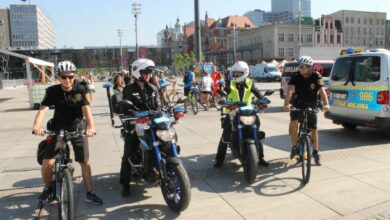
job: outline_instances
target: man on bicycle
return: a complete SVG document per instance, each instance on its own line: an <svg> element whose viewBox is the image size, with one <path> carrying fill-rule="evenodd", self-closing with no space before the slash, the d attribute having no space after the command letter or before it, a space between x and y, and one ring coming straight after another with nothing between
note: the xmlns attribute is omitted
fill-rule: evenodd
<svg viewBox="0 0 390 220"><path fill-rule="evenodd" d="M134 78L135 82L125 87L123 91L123 99L131 101L136 108L140 111L157 110L161 108L161 105L158 91L156 87L150 83L149 83L156 64L151 60L142 58L135 61L132 65L132 69L131 73L133 78ZM130 194L131 166L128 159L134 152L139 145L138 138L136 132L133 132L126 137L125 136L124 152L123 154L120 172L120 184L122 184L122 196L127 198Z"/></svg>
<svg viewBox="0 0 390 220"><path fill-rule="evenodd" d="M232 73L232 80L230 84L225 87L225 91L220 93L226 93L228 102L229 101L251 103L252 101L252 94L256 96L260 100L264 95L254 86L252 81L248 78L249 74L249 68L246 62L242 61L238 61L233 65L231 69ZM222 123L223 131L222 136L220 140L217 152L215 159L214 167L218 168L222 165L225 158L228 145L231 141L231 128L232 124L229 116L226 116ZM262 145L263 144L259 144L259 165L267 166L270 164L264 160L264 151ZM257 118L256 122L257 128L259 128L260 122Z"/></svg>
<svg viewBox="0 0 390 220"><path fill-rule="evenodd" d="M284 107L285 111L290 112L290 120L289 131L292 147L290 158L292 159L298 154L297 146L298 121L302 115L301 111L290 111L290 101L292 106L299 109L304 109L309 107L315 109L319 107L318 93L319 93L323 103L323 111L329 111L328 99L324 89L322 76L317 72L311 72L311 68L313 65L313 61L311 57L303 56L298 60L299 64L299 73L293 74L288 85L288 89L286 98L284 102ZM313 155L316 164L321 166L318 144L317 115L314 113L309 115L308 120L308 125L312 132L313 148L314 146ZM292 100L293 94L294 92L294 97Z"/></svg>
<svg viewBox="0 0 390 220"><path fill-rule="evenodd" d="M50 130L57 131L63 129L69 131L85 131L88 138L94 136L94 124L90 106L91 99L91 94L87 86L87 82L76 80L76 67L71 61L64 61L57 64L57 75L61 83L47 88L46 93L44 97L39 110L35 117L33 128L33 134L43 136L44 132L41 126L43 120L50 106L54 106L54 116L51 122L51 126ZM75 155L75 161L80 162L86 194L86 201L95 204L103 205L103 202L92 190L91 166L89 160L89 149L87 137L75 137L70 140L72 144ZM59 153L59 149L56 145L57 136L53 136L46 149L45 148L44 159L42 165L42 175L45 186L42 195L40 199L44 202L48 202L50 200L52 180L52 168L55 162L55 156Z"/></svg>
<svg viewBox="0 0 390 220"><path fill-rule="evenodd" d="M195 66L191 68L193 69L185 72L183 81L184 85L184 95L187 96L189 95L190 90L194 87L195 83L195 73L193 71L195 70ZM184 103L184 113L187 113L188 102L187 99Z"/></svg>

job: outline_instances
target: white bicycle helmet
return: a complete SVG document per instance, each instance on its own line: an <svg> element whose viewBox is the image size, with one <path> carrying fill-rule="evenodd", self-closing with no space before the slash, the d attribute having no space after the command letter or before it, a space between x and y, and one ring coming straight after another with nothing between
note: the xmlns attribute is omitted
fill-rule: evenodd
<svg viewBox="0 0 390 220"><path fill-rule="evenodd" d="M61 61L63 62L59 62L57 66L57 73L60 74L64 72L74 72L76 71L76 67L72 62L68 61Z"/></svg>
<svg viewBox="0 0 390 220"><path fill-rule="evenodd" d="M313 64L313 59L311 57L307 56L301 56L298 61L299 64L302 65L307 65L312 66Z"/></svg>
<svg viewBox="0 0 390 220"><path fill-rule="evenodd" d="M231 71L232 73L237 72L242 72L243 74L241 76L237 77L234 76L234 73L232 76L233 80L237 83L243 82L249 75L249 68L247 63L243 61L238 61L231 67Z"/></svg>
<svg viewBox="0 0 390 220"><path fill-rule="evenodd" d="M155 67L155 63L152 60L143 58L140 59L137 59L137 60L133 62L132 67L131 75L136 79L139 80L141 79L141 71L151 71L151 74Z"/></svg>

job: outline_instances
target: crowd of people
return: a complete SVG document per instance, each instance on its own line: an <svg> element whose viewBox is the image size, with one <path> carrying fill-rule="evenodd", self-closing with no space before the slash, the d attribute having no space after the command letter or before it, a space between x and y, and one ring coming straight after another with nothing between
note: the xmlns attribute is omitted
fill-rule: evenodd
<svg viewBox="0 0 390 220"><path fill-rule="evenodd" d="M54 106L54 115L52 122L54 130L63 129L71 130L82 129L86 131L87 137L80 137L71 140L75 154L75 160L80 163L86 192L86 201L96 204L103 204L102 200L92 191L91 167L89 160L89 151L87 138L93 136L95 128L90 106L91 98L91 86L93 82L92 74L87 74L84 81L77 80L76 66L71 61L63 61L58 64L56 73L60 83L48 88L39 110L35 118L32 130L34 134L43 136L42 122L50 106ZM195 74L196 65L184 73L183 79L184 95L187 96L192 88L197 86L201 93L201 101L205 106L206 111L210 109L209 96L213 94L218 94L226 97L226 100L248 103L252 102L252 96L259 98L264 96L249 77L249 66L243 61L239 61L221 74L214 65L212 71L203 68L201 73ZM148 59L138 59L132 65L130 72L124 70L117 74L113 81L115 93L123 93L123 99L131 101L140 111L161 109L166 96L167 87L169 82L174 83L176 79L165 76L164 70L157 70L153 61ZM285 112L290 112L290 119L289 132L292 144L291 157L292 159L296 154L298 120L302 112L292 112L290 106L301 108L309 106L317 109L320 96L325 111L329 110L328 100L322 85L321 75L315 72L310 72L313 61L310 57L304 56L299 59L299 72L293 74L289 83L288 93L284 103ZM125 147L120 170L120 182L123 188L122 195L126 197L130 194L131 166L128 160L138 145L137 135L135 132L125 139ZM59 151L53 140L45 152L42 168L42 175L45 186L42 200L48 200L51 188L53 159ZM231 140L231 120L228 116L222 119L223 132L218 146L214 164L216 168L222 166L226 153L227 145ZM319 151L317 125L317 116L314 114L309 117L309 125L312 131L314 144L313 156L317 165L321 165ZM268 166L269 164L264 158L264 150L262 147L259 151L259 165ZM184 103L184 112L188 111L188 103ZM224 88L220 87L222 81Z"/></svg>

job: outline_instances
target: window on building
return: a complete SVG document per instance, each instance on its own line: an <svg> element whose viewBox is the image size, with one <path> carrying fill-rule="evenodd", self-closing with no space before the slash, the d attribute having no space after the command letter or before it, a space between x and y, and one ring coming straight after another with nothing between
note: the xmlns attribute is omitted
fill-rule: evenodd
<svg viewBox="0 0 390 220"><path fill-rule="evenodd" d="M283 58L285 56L284 52L284 48L279 48L279 57Z"/></svg>
<svg viewBox="0 0 390 220"><path fill-rule="evenodd" d="M284 34L282 33L283 34L279 34L279 41L282 42L284 41Z"/></svg>
<svg viewBox="0 0 390 220"><path fill-rule="evenodd" d="M349 17L346 17L345 20L346 23L349 23Z"/></svg>
<svg viewBox="0 0 390 220"><path fill-rule="evenodd" d="M313 41L312 36L312 34L307 34L307 42L312 42Z"/></svg>
<svg viewBox="0 0 390 220"><path fill-rule="evenodd" d="M288 56L290 57L294 57L294 48L288 48Z"/></svg>
<svg viewBox="0 0 390 220"><path fill-rule="evenodd" d="M288 40L289 42L293 42L294 40L294 34L288 34Z"/></svg>
<svg viewBox="0 0 390 220"><path fill-rule="evenodd" d="M333 22L330 22L330 29L333 29Z"/></svg>
<svg viewBox="0 0 390 220"><path fill-rule="evenodd" d="M325 29L328 29L328 22L325 22Z"/></svg>
<svg viewBox="0 0 390 220"><path fill-rule="evenodd" d="M378 17L376 20L376 25L379 25L380 23L380 19Z"/></svg>
<svg viewBox="0 0 390 220"><path fill-rule="evenodd" d="M361 22L360 18L357 18L357 23L360 24Z"/></svg>
<svg viewBox="0 0 390 220"><path fill-rule="evenodd" d="M354 21L354 17L351 17L351 22L353 25Z"/></svg>
<svg viewBox="0 0 390 220"><path fill-rule="evenodd" d="M334 44L334 36L332 34L330 37L330 43L333 44Z"/></svg>
<svg viewBox="0 0 390 220"><path fill-rule="evenodd" d="M364 18L364 24L367 24L367 18Z"/></svg>
<svg viewBox="0 0 390 220"><path fill-rule="evenodd" d="M317 44L320 44L320 34L317 34Z"/></svg>
<svg viewBox="0 0 390 220"><path fill-rule="evenodd" d="M337 44L341 44L341 36L339 35L337 35Z"/></svg>
<svg viewBox="0 0 390 220"><path fill-rule="evenodd" d="M369 24L372 25L373 25L373 19L371 18L369 18Z"/></svg>

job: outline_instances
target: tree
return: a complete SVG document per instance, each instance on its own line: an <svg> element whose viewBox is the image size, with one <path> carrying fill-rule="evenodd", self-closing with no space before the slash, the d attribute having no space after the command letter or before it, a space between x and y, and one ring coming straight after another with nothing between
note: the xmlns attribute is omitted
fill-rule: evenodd
<svg viewBox="0 0 390 220"><path fill-rule="evenodd" d="M176 71L184 71L190 68L196 61L196 60L195 56L193 52L189 53L177 53L174 58L173 65Z"/></svg>

